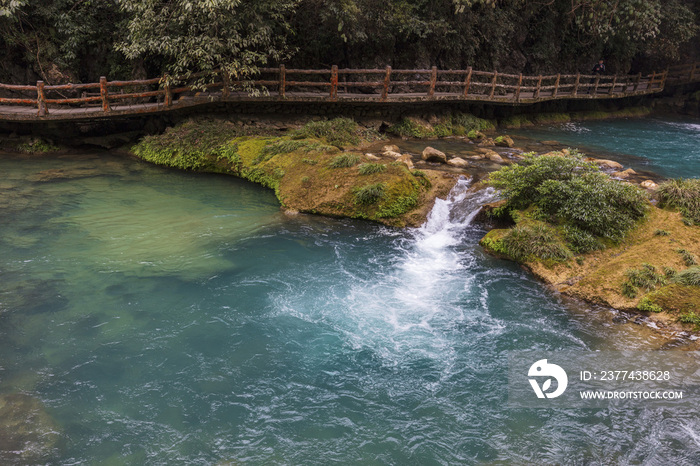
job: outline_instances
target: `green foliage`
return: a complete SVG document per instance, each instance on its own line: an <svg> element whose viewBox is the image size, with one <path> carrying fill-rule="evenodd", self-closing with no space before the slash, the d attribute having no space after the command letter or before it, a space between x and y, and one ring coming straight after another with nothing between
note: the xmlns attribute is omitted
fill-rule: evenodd
<svg viewBox="0 0 700 466"><path fill-rule="evenodd" d="M679 249L675 251L680 254L682 257L686 265L689 266L697 265L697 260L694 254L693 254L689 251L685 249Z"/></svg>
<svg viewBox="0 0 700 466"><path fill-rule="evenodd" d="M432 184L423 171L419 170L413 170L411 173L418 181L422 186L426 188L431 188Z"/></svg>
<svg viewBox="0 0 700 466"><path fill-rule="evenodd" d="M658 313L663 312L663 308L658 305L653 303L648 297L643 297L637 305L637 309L641 311L648 312Z"/></svg>
<svg viewBox="0 0 700 466"><path fill-rule="evenodd" d="M493 129L494 125L490 121L478 118L470 114L462 113L455 113L441 117L438 123L433 126L427 124L421 124L416 118L404 118L397 124L390 126L386 132L402 137L420 138L441 137L446 137L456 135L462 136L468 133L476 133L479 131Z"/></svg>
<svg viewBox="0 0 700 466"><path fill-rule="evenodd" d="M680 315L678 320L683 323L689 323L697 325L700 325L700 315L697 314L693 311L689 311L681 314Z"/></svg>
<svg viewBox="0 0 700 466"><path fill-rule="evenodd" d="M301 128L292 132L291 137L294 139L315 138L324 140L329 144L339 148L350 145L357 145L364 140L369 141L381 139L381 137L376 130L361 128L354 120L347 118L337 118L330 120L313 121L306 124Z"/></svg>
<svg viewBox="0 0 700 466"><path fill-rule="evenodd" d="M129 59L159 58L165 66L165 70L174 76L201 71L213 71L219 68L225 69L235 79L244 80L256 73L258 66L283 60L289 56L286 41L288 29L287 19L296 2L292 0L205 0L201 1L179 0L152 1L132 0L120 0L119 5L129 18L124 40L116 46Z"/></svg>
<svg viewBox="0 0 700 466"><path fill-rule="evenodd" d="M54 152L59 151L60 148L40 138L36 138L26 142L22 143L17 146L17 150L22 153L35 154Z"/></svg>
<svg viewBox="0 0 700 466"><path fill-rule="evenodd" d="M654 233L655 236L669 236L670 234L668 231L660 229L657 229Z"/></svg>
<svg viewBox="0 0 700 466"><path fill-rule="evenodd" d="M673 281L677 283L689 286L696 286L700 287L700 266L694 266L680 272L673 278Z"/></svg>
<svg viewBox="0 0 700 466"><path fill-rule="evenodd" d="M414 208L418 202L418 192L413 192L409 194L410 195L397 197L394 201L387 205L382 206L382 207L377 214L377 218L392 218L400 216Z"/></svg>
<svg viewBox="0 0 700 466"><path fill-rule="evenodd" d="M358 166L358 172L362 175L369 175L378 173L382 173L386 171L386 165L379 163L363 163Z"/></svg>
<svg viewBox="0 0 700 466"><path fill-rule="evenodd" d="M663 272L666 277L670 279L676 276L677 272L673 267L664 266L663 268Z"/></svg>
<svg viewBox="0 0 700 466"><path fill-rule="evenodd" d="M554 229L543 223L536 223L522 226L518 225L508 231L508 233L503 237L502 242L508 255L519 261L525 261L535 258L547 260L563 261L572 257L572 254L559 238Z"/></svg>
<svg viewBox="0 0 700 466"><path fill-rule="evenodd" d="M668 282L663 275L659 274L654 266L648 263L643 263L641 268L635 269L631 268L626 271L625 274L632 285L638 288L643 288L649 291L654 289L658 286L664 285Z"/></svg>
<svg viewBox="0 0 700 466"><path fill-rule="evenodd" d="M523 209L533 204L540 208L544 213L589 234L619 241L625 236L646 213L648 204L643 191L633 186L615 181L599 171L594 164L584 161L575 153L572 157L542 156L538 157L526 156L522 164L507 166L491 174L489 184L501 190L510 207Z"/></svg>
<svg viewBox="0 0 700 466"><path fill-rule="evenodd" d="M281 139L265 146L256 158L253 163L257 164L270 159L271 158L276 155L300 151L305 153L314 152L320 152L331 153L339 151L336 147L327 145L311 140L297 140Z"/></svg>
<svg viewBox="0 0 700 466"><path fill-rule="evenodd" d="M563 228L563 235L569 246L573 252L582 254L596 250L604 249L605 247L595 236L573 225L565 225Z"/></svg>
<svg viewBox="0 0 700 466"><path fill-rule="evenodd" d="M626 281L622 283L621 288L621 294L626 297L630 299L634 299L637 295L637 288L628 281Z"/></svg>
<svg viewBox="0 0 700 466"><path fill-rule="evenodd" d="M686 219L697 225L700 225L700 179L697 178L693 179L675 179L669 180L660 184L656 191L660 207L668 207L678 209Z"/></svg>
<svg viewBox="0 0 700 466"><path fill-rule="evenodd" d="M314 165L318 164L318 160L314 159L303 158L301 162L309 165Z"/></svg>
<svg viewBox="0 0 700 466"><path fill-rule="evenodd" d="M333 158L330 164L330 168L348 168L354 166L360 162L360 156L356 154L348 153L339 155Z"/></svg>
<svg viewBox="0 0 700 466"><path fill-rule="evenodd" d="M384 197L387 187L385 183L377 183L375 184L367 185L355 190L354 195L356 205L357 204L366 205L370 205L375 203Z"/></svg>
<svg viewBox="0 0 700 466"><path fill-rule="evenodd" d="M403 118L400 123L392 125L387 130L388 133L401 137L422 138L426 138L432 136L433 132L409 118Z"/></svg>

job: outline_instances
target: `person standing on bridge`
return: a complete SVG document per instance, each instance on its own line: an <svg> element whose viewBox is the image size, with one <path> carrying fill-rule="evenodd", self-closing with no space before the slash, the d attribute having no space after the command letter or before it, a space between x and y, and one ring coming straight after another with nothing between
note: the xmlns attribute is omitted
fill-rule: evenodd
<svg viewBox="0 0 700 466"><path fill-rule="evenodd" d="M603 75L605 71L605 66L604 61L602 58L597 62L599 63L595 64L592 70L592 73L594 76L599 75ZM595 89L591 89L596 80L595 78L591 79L590 83L591 87L589 87L588 92L588 94L595 93Z"/></svg>

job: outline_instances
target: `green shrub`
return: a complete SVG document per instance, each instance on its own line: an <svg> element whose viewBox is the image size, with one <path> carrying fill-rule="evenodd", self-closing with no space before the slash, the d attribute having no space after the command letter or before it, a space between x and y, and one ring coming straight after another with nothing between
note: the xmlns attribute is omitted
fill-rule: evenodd
<svg viewBox="0 0 700 466"><path fill-rule="evenodd" d="M680 272L676 274L673 280L674 282L688 286L696 286L700 287L700 266L694 266Z"/></svg>
<svg viewBox="0 0 700 466"><path fill-rule="evenodd" d="M289 153L296 151L301 151L306 153L313 152L336 152L339 150L334 146L330 146L311 140L299 140L281 139L265 146L260 152L252 164L257 164L270 159L275 155Z"/></svg>
<svg viewBox="0 0 700 466"><path fill-rule="evenodd" d="M683 323L691 323L696 325L700 325L700 316L695 313L696 312L690 311L680 315L678 320Z"/></svg>
<svg viewBox="0 0 700 466"><path fill-rule="evenodd" d="M668 231L660 229L657 229L654 233L655 236L669 236L670 234Z"/></svg>
<svg viewBox="0 0 700 466"><path fill-rule="evenodd" d="M643 297L637 305L637 309L641 311L659 313L664 311L659 305L653 303L648 297Z"/></svg>
<svg viewBox="0 0 700 466"><path fill-rule="evenodd" d="M413 170L411 173L418 181L422 186L426 188L431 188L432 184L425 173L426 172L424 172L420 170Z"/></svg>
<svg viewBox="0 0 700 466"><path fill-rule="evenodd" d="M697 261L695 255L693 254L689 251L685 249L679 249L675 251L680 254L682 257L686 265L689 266L697 265Z"/></svg>
<svg viewBox="0 0 700 466"><path fill-rule="evenodd" d="M60 150L60 148L40 138L36 138L27 142L22 143L17 146L17 150L23 153L34 154L54 152Z"/></svg>
<svg viewBox="0 0 700 466"><path fill-rule="evenodd" d="M659 201L659 207L669 207L677 209L681 212L684 217L695 224L700 225L700 179L675 179L669 180L660 184L656 191L656 195Z"/></svg>
<svg viewBox="0 0 700 466"><path fill-rule="evenodd" d="M330 168L348 168L354 166L360 162L360 156L356 154L352 154L348 153L349 154L342 154L337 156L333 158L330 164Z"/></svg>
<svg viewBox="0 0 700 466"><path fill-rule="evenodd" d="M524 209L533 204L540 208L543 212L590 234L618 241L646 214L648 203L644 193L641 189L628 184L618 182L601 173L594 164L583 161L578 154L570 157L548 156L533 157L528 155L521 164L505 167L491 174L489 183L501 191L509 206L518 209Z"/></svg>
<svg viewBox="0 0 700 466"><path fill-rule="evenodd" d="M314 165L318 164L318 160L313 159L303 158L301 162L309 165Z"/></svg>
<svg viewBox="0 0 700 466"><path fill-rule="evenodd" d="M386 183L375 183L377 184L367 185L356 190L354 194L356 204L369 205L377 202L377 201L385 196L386 188Z"/></svg>
<svg viewBox="0 0 700 466"><path fill-rule="evenodd" d="M556 234L554 229L545 224L538 223L536 224L522 226L518 225L508 231L508 233L503 237L502 241L510 256L519 261L525 261L533 257L548 260L563 261L572 257L572 254L561 241Z"/></svg>
<svg viewBox="0 0 700 466"><path fill-rule="evenodd" d="M672 268L673 267L664 266L663 269L664 275L668 278L673 278L677 273L676 269Z"/></svg>
<svg viewBox="0 0 700 466"><path fill-rule="evenodd" d="M667 281L663 275L659 274L654 266L648 263L643 263L640 269L628 269L625 273L629 281L633 286L646 289L648 291L652 290L661 285L665 285Z"/></svg>
<svg viewBox="0 0 700 466"><path fill-rule="evenodd" d="M386 165L379 163L363 163L358 166L358 172L362 175L368 175L385 172L386 170Z"/></svg>
<svg viewBox="0 0 700 466"><path fill-rule="evenodd" d="M636 297L637 295L637 288L628 281L626 281L622 283L621 287L621 291L622 295L628 298L632 299Z"/></svg>
<svg viewBox="0 0 700 466"><path fill-rule="evenodd" d="M565 225L563 229L564 237L572 251L576 253L585 253L597 250L604 249L605 247L595 236L575 226L569 225Z"/></svg>
<svg viewBox="0 0 700 466"><path fill-rule="evenodd" d="M410 195L398 197L392 202L387 205L382 206L381 210L377 214L377 218L390 218L397 217L413 209L418 204L418 194L413 191Z"/></svg>
<svg viewBox="0 0 700 466"><path fill-rule="evenodd" d="M401 137L424 138L432 136L432 132L427 128L408 118L403 118L400 123L392 125L387 129L387 132Z"/></svg>
<svg viewBox="0 0 700 466"><path fill-rule="evenodd" d="M469 113L454 113L452 116L452 122L453 126L463 128L463 133L468 133L473 130L478 131L485 131L494 129L494 125L491 121L479 118Z"/></svg>

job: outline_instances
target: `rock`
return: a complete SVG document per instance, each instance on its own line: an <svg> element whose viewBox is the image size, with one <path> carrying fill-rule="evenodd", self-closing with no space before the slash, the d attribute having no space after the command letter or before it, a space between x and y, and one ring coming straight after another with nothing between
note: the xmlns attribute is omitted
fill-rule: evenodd
<svg viewBox="0 0 700 466"><path fill-rule="evenodd" d="M55 457L57 445L61 434L56 423L46 411L39 400L25 394L13 393L0 396L0 463L5 464L45 464Z"/></svg>
<svg viewBox="0 0 700 466"><path fill-rule="evenodd" d="M498 153L494 152L493 153L488 155L488 159L493 162L501 164L507 163L505 161Z"/></svg>
<svg viewBox="0 0 700 466"><path fill-rule="evenodd" d="M482 160L486 158L487 157L483 154L479 154L481 155L468 156L467 158L473 160Z"/></svg>
<svg viewBox="0 0 700 466"><path fill-rule="evenodd" d="M496 146L504 147L508 147L510 148L514 146L514 142L513 142L512 138L506 135L504 135L496 138L495 143Z"/></svg>
<svg viewBox="0 0 700 466"><path fill-rule="evenodd" d="M610 168L618 170L620 170L624 167L619 163L614 161L603 159L593 159L592 161L598 165L603 167Z"/></svg>
<svg viewBox="0 0 700 466"><path fill-rule="evenodd" d="M482 147L492 147L496 145L495 141L491 138L484 138L479 142L479 146Z"/></svg>
<svg viewBox="0 0 700 466"><path fill-rule="evenodd" d="M470 165L469 162L459 157L455 157L453 158L448 160L447 163L449 165L460 168L466 168Z"/></svg>
<svg viewBox="0 0 700 466"><path fill-rule="evenodd" d="M391 152L393 152L400 153L400 149L395 145L386 145L382 147L382 153Z"/></svg>
<svg viewBox="0 0 700 466"><path fill-rule="evenodd" d="M657 188L658 186L656 183L651 180L644 180L640 185L641 187L652 190Z"/></svg>
<svg viewBox="0 0 700 466"><path fill-rule="evenodd" d="M397 161L402 162L406 165L409 170L412 170L414 167L410 154L405 153L398 158Z"/></svg>
<svg viewBox="0 0 700 466"><path fill-rule="evenodd" d="M485 139L486 137L482 132L478 131L470 131L467 136L470 140L474 140L479 141Z"/></svg>
<svg viewBox="0 0 700 466"><path fill-rule="evenodd" d="M429 162L433 162L446 163L447 159L446 154L438 150L431 147L426 147L422 153L422 159Z"/></svg>
<svg viewBox="0 0 700 466"><path fill-rule="evenodd" d="M375 161L380 160L381 160L381 158L375 155L370 153L366 153L365 156L367 159Z"/></svg>
<svg viewBox="0 0 700 466"><path fill-rule="evenodd" d="M397 159L401 157L401 153L399 152L391 151L387 151L383 153L384 156L389 157L397 158Z"/></svg>
<svg viewBox="0 0 700 466"><path fill-rule="evenodd" d="M618 178L623 178L623 179L627 178L631 175L633 175L637 173L631 168L623 171L619 171L612 173L612 176Z"/></svg>

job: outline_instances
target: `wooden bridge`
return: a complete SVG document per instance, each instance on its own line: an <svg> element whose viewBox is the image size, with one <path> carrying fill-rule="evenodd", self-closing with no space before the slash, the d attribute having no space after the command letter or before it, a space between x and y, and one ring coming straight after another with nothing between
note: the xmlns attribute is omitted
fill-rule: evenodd
<svg viewBox="0 0 700 466"><path fill-rule="evenodd" d="M485 102L512 105L522 105L557 99L609 99L651 94L662 91L667 84L680 84L700 81L700 63L673 67L658 73L617 76L570 74L529 76L472 70L471 66L465 70L416 69L412 70L374 69L339 69L335 66L325 70L288 69L284 67L260 69L259 79L247 81L232 81L226 73L196 74L175 80L162 77L144 80L122 81L109 81L103 76L98 83L49 85L39 80L35 85L16 85L0 84L0 121L55 121L97 119L170 111L215 102L275 102L414 102L437 101Z"/></svg>

